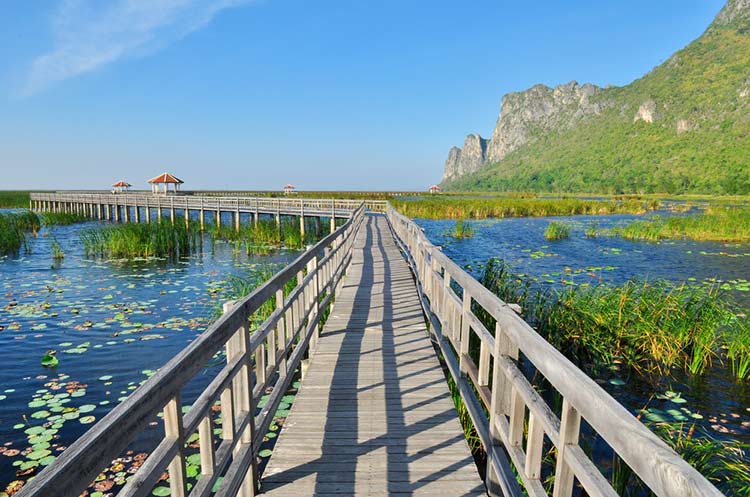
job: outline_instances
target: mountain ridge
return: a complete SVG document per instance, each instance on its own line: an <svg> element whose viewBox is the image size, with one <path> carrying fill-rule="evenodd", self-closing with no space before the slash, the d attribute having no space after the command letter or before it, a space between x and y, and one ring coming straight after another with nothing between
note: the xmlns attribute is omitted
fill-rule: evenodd
<svg viewBox="0 0 750 497"><path fill-rule="evenodd" d="M444 167L443 186L449 189L584 191L613 193L661 191L665 192L750 193L750 24L750 0L729 0L701 36L642 77L624 86L599 87L590 83L580 84L575 81L555 87L536 85L526 91L509 93L502 97L501 110L491 137L486 139L477 134L467 135L463 148L452 147Z"/></svg>

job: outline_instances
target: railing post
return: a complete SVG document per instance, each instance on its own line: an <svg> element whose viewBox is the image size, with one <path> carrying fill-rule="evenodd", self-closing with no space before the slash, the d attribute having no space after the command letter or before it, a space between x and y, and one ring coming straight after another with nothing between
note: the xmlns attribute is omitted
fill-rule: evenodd
<svg viewBox="0 0 750 497"><path fill-rule="evenodd" d="M177 446L177 454L170 463L168 468L170 491L170 495L176 497L185 497L187 492L185 473L184 442L184 438L180 398L179 394L170 400L164 409L164 417L165 433L166 437L175 439Z"/></svg>
<svg viewBox="0 0 750 497"><path fill-rule="evenodd" d="M577 444L579 438L581 417L577 410L564 397L563 402L559 438L555 445L557 451L554 486L553 491L553 497L568 497L572 496L574 475L570 467L566 461L567 446Z"/></svg>

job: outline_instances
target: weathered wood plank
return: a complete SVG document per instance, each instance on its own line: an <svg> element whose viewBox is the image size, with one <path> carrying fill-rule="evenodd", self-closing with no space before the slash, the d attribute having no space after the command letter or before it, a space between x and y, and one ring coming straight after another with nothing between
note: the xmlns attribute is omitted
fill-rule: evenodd
<svg viewBox="0 0 750 497"><path fill-rule="evenodd" d="M487 495L466 442L441 369L427 331L412 275L396 246L385 219L381 217L370 217L360 231L349 271L319 341L299 394L285 423L261 482L261 490L268 495L428 495Z"/></svg>

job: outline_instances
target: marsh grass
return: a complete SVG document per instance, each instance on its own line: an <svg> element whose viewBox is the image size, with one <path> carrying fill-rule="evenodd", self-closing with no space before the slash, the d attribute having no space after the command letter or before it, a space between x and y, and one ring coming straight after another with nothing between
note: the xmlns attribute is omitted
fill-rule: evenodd
<svg viewBox="0 0 750 497"><path fill-rule="evenodd" d="M239 249L244 248L247 253L255 253L260 249L272 247L283 247L295 249L302 249L308 244L314 243L323 233L323 223L318 223L313 220L307 220L305 227L305 237L303 238L300 229L299 220L282 220L280 228L274 220L261 219L256 223L241 223L239 231L233 226L224 226L208 225L207 230L213 243L220 240L234 242Z"/></svg>
<svg viewBox="0 0 750 497"><path fill-rule="evenodd" d="M52 258L54 261L58 262L63 260L65 256L61 246L56 238L52 237L50 243Z"/></svg>
<svg viewBox="0 0 750 497"><path fill-rule="evenodd" d="M544 235L547 240L551 241L555 241L569 238L571 229L569 225L566 223L555 221L551 221L545 231Z"/></svg>
<svg viewBox="0 0 750 497"><path fill-rule="evenodd" d="M27 235L30 231L35 236L40 227L39 219L37 215L30 211L26 211L12 212L0 214L0 255L6 255L17 254L23 248L28 251Z"/></svg>
<svg viewBox="0 0 750 497"><path fill-rule="evenodd" d="M453 229L449 234L455 239L467 239L473 237L473 229L471 224L461 219L458 219Z"/></svg>
<svg viewBox="0 0 750 497"><path fill-rule="evenodd" d="M599 223L597 222L592 222L586 227L585 232L585 236L588 238L596 238L599 234Z"/></svg>
<svg viewBox="0 0 750 497"><path fill-rule="evenodd" d="M421 197L414 200L391 199L392 205L400 212L408 217L430 219L472 219L522 217L566 216L577 215L600 215L620 213L642 214L654 208L658 202L631 199L623 200L589 200L573 198L550 199L494 197L482 198L454 198L441 196L440 198Z"/></svg>
<svg viewBox="0 0 750 497"><path fill-rule="evenodd" d="M710 207L702 214L683 216L672 216L668 217L656 216L652 219L635 221L622 227L614 227L609 233L631 240L657 241L665 239L688 239L706 241L742 242L750 241L750 208L744 207Z"/></svg>
<svg viewBox="0 0 750 497"><path fill-rule="evenodd" d="M192 222L186 227L184 220L176 220L174 225L168 220L147 224L128 223L110 226L101 226L82 231L81 237L87 256L111 258L155 257L170 258L176 258L189 255L202 249L202 237L197 223Z"/></svg>
<svg viewBox="0 0 750 497"><path fill-rule="evenodd" d="M528 279L514 274L504 262L492 258L486 265L481 282L504 301L519 303L524 309L524 316L549 342L576 363L593 371L603 370L616 363L622 363L638 373L648 375L669 375L673 368L683 369L699 376L717 359L730 361L737 379L746 379L750 368L750 332L746 319L737 317L737 310L727 301L716 287L676 285L667 282L629 281L619 286L606 285L569 287L562 290L533 289Z"/></svg>
<svg viewBox="0 0 750 497"><path fill-rule="evenodd" d="M0 208L25 208L29 207L30 195L30 191L18 191L0 190Z"/></svg>
<svg viewBox="0 0 750 497"><path fill-rule="evenodd" d="M39 215L42 224L49 226L62 225L68 225L90 221L91 219L82 215L73 213L59 212L44 212Z"/></svg>

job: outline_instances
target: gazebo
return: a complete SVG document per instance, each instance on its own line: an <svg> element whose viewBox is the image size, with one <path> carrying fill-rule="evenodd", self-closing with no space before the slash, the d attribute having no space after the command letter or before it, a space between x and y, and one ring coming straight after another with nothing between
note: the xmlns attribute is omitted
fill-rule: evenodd
<svg viewBox="0 0 750 497"><path fill-rule="evenodd" d="M173 185L173 192L176 193L180 190L180 185L184 183L183 181L168 172L165 172L149 180L148 183L151 184L152 193L156 194L160 193L160 186L158 185L163 185L163 189L162 193L166 195L168 193L170 184Z"/></svg>
<svg viewBox="0 0 750 497"><path fill-rule="evenodd" d="M438 185L431 185L428 190L430 194L433 194L440 193L441 189Z"/></svg>
<svg viewBox="0 0 750 497"><path fill-rule="evenodd" d="M284 194L293 194L297 191L296 190L295 186L291 184L288 184L284 186L283 189Z"/></svg>
<svg viewBox="0 0 750 497"><path fill-rule="evenodd" d="M123 180L118 181L112 185L113 190L111 191L114 193L122 193L130 188L132 185Z"/></svg>

